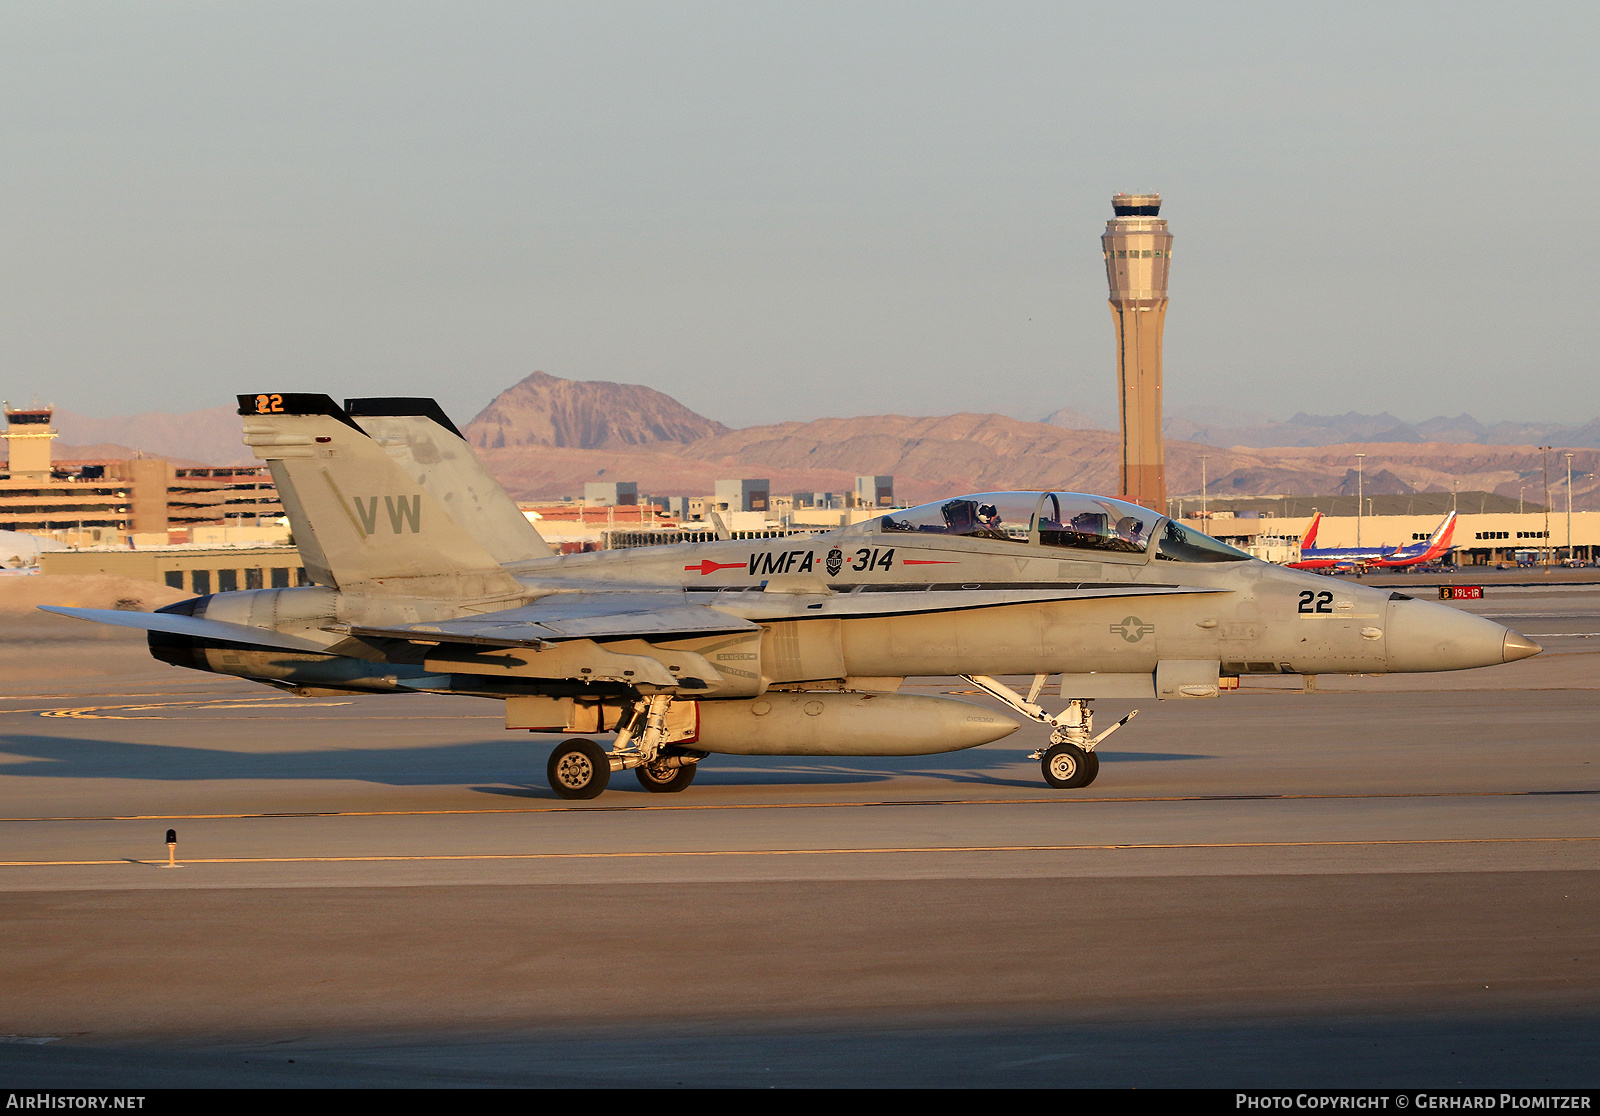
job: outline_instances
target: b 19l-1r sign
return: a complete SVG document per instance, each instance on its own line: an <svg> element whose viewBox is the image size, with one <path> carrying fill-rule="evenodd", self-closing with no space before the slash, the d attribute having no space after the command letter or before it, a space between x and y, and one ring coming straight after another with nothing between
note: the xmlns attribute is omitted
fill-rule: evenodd
<svg viewBox="0 0 1600 1116"><path fill-rule="evenodd" d="M270 393L239 396L245 441L269 464L313 585L204 595L149 614L53 607L60 614L148 630L152 655L174 665L243 677L300 694L405 692L470 695L503 702L507 728L568 735L548 756L549 784L563 798L593 798L616 771L631 769L650 791L683 791L709 754L820 756L929 754L971 748L1008 736L1027 718L1051 727L1050 745L1035 754L1051 787L1083 788L1098 774L1097 746L1134 714L1096 734L1091 701L1215 698L1224 679L1252 673L1367 674L1465 669L1521 659L1541 649L1518 633L1445 605L1267 564L1147 509L1102 496L1065 492L991 492L943 499L814 536L686 544L562 556L554 554L431 399L332 400L321 394ZM1010 712L958 699L897 693L905 677L962 675ZM1054 714L1041 704L1048 686L1066 705ZM1029 675L1024 693L997 679Z"/></svg>

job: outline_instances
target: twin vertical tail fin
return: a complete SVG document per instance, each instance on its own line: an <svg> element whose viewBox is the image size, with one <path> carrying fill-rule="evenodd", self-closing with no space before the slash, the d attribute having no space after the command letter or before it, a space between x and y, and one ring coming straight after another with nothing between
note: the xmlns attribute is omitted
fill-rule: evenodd
<svg viewBox="0 0 1600 1116"><path fill-rule="evenodd" d="M345 410L355 423L380 445L421 490L440 502L447 513L482 544L495 561L502 564L552 556L553 551L496 479L487 470L456 427L432 398L387 397L345 400Z"/></svg>
<svg viewBox="0 0 1600 1116"><path fill-rule="evenodd" d="M324 394L273 393L239 396L239 412L244 418L244 440L270 467L306 569L313 580L351 593L456 600L506 599L524 592L483 543L447 512L441 500Z"/></svg>

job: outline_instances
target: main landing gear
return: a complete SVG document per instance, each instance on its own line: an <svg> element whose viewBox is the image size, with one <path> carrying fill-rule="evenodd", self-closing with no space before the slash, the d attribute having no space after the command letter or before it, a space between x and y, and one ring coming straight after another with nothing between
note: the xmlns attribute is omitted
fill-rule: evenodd
<svg viewBox="0 0 1600 1116"><path fill-rule="evenodd" d="M585 739L568 739L554 749L547 765L548 782L557 796L569 800L594 799L607 788L612 771L633 769L642 787L657 794L684 791L694 780L698 762L707 753L667 744L666 711L673 698L669 695L655 695L637 700L619 730L610 751L603 751L595 742Z"/></svg>
<svg viewBox="0 0 1600 1116"><path fill-rule="evenodd" d="M683 791L693 782L698 766L697 761L683 761L678 757L665 757L653 764L642 764L634 769L638 781L645 790L656 793L669 793Z"/></svg>
<svg viewBox="0 0 1600 1116"><path fill-rule="evenodd" d="M1040 674L1035 676L1026 698L1009 687L988 676L961 676L1020 714L1052 727L1050 747L1030 754L1029 758L1040 760L1044 779L1048 785L1060 789L1073 789L1089 786L1098 775L1099 759L1094 749L1106 738L1129 722L1139 712L1135 709L1097 736L1093 731L1093 715L1089 699L1071 698L1067 707L1060 715L1050 715L1036 702L1050 675Z"/></svg>
<svg viewBox="0 0 1600 1116"><path fill-rule="evenodd" d="M552 752L547 767L547 775L550 786L559 797L577 800L595 798L607 788L611 772L609 757L592 741L585 739L570 739L563 742Z"/></svg>

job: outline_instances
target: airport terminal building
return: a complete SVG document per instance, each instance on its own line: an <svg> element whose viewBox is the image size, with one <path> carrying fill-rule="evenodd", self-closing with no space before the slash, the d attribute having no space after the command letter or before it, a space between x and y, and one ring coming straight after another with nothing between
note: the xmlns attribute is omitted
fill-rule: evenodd
<svg viewBox="0 0 1600 1116"><path fill-rule="evenodd" d="M8 408L5 438L8 449L7 467L0 475L0 529L50 536L73 545L163 545L171 541L190 541L193 528L260 526L284 515L269 470L264 466L182 466L158 457L54 461L50 445L57 435L51 424L51 407Z"/></svg>

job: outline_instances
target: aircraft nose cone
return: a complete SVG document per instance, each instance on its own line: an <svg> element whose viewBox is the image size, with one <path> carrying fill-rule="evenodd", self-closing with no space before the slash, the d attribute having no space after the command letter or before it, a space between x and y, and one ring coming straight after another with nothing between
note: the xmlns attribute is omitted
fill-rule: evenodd
<svg viewBox="0 0 1600 1116"><path fill-rule="evenodd" d="M1511 630L1486 618L1442 604L1413 600L1391 601L1386 637L1388 668L1391 672L1425 672L1466 669L1496 665L1538 653L1539 647Z"/></svg>
<svg viewBox="0 0 1600 1116"><path fill-rule="evenodd" d="M1543 649L1540 645L1515 631L1508 629L1504 638L1502 650L1503 661L1507 663L1540 654Z"/></svg>

